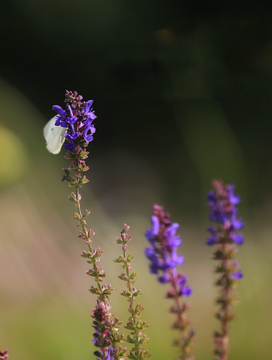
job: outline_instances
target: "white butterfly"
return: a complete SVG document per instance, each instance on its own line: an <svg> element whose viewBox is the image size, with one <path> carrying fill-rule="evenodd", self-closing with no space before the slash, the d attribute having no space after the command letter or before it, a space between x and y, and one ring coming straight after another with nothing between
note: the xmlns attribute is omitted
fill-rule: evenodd
<svg viewBox="0 0 272 360"><path fill-rule="evenodd" d="M50 153L54 154L58 154L60 151L63 144L65 140L65 134L67 129L61 126L56 126L55 124L57 117L58 116L56 116L51 119L48 122L45 126L43 130L43 132L46 142L46 147Z"/></svg>

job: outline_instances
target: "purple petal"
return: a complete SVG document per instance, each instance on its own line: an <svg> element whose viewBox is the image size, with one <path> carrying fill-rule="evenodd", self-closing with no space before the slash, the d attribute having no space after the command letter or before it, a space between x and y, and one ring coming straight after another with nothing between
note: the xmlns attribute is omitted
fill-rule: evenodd
<svg viewBox="0 0 272 360"><path fill-rule="evenodd" d="M158 281L163 284L169 282L170 278L169 274L166 272L164 272L164 275L158 278Z"/></svg>
<svg viewBox="0 0 272 360"><path fill-rule="evenodd" d="M244 242L244 236L241 234L233 234L231 237L234 242L238 245L242 245Z"/></svg>
<svg viewBox="0 0 272 360"><path fill-rule="evenodd" d="M189 287L185 287L183 288L182 289L182 294L184 297L188 297L191 296L192 292L192 289Z"/></svg>
<svg viewBox="0 0 272 360"><path fill-rule="evenodd" d="M234 272L232 275L233 278L238 280L243 278L244 275L243 274L241 270L237 270L239 271Z"/></svg>
<svg viewBox="0 0 272 360"><path fill-rule="evenodd" d="M235 186L236 185L232 184L228 186L229 199L231 204L235 205L239 203L240 203L240 199L239 196L235 195L234 194L234 190Z"/></svg>
<svg viewBox="0 0 272 360"><path fill-rule="evenodd" d="M56 105L55 104L52 108L52 110L56 111L62 118L65 118L66 116L66 111L61 108L60 106Z"/></svg>
<svg viewBox="0 0 272 360"><path fill-rule="evenodd" d="M167 238L175 236L177 229L179 228L179 224L177 223L173 223L167 230Z"/></svg>

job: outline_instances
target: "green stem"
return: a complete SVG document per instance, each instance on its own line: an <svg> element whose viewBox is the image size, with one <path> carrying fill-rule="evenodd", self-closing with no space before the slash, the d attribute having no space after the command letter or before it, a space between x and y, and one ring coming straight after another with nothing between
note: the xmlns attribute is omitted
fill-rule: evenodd
<svg viewBox="0 0 272 360"><path fill-rule="evenodd" d="M79 188L77 185L75 189L76 199L76 207L79 215L79 219L82 229L82 230L85 235L88 242L88 247L90 252L93 253L93 251L91 243L91 237L86 226L86 222L82 214L80 202L80 195ZM100 281L99 282L97 277L96 279L95 279L101 295L103 301L105 301L105 297L103 294L102 287ZM93 269L97 272L98 267L97 269L95 258L93 257L92 256L92 261Z"/></svg>
<svg viewBox="0 0 272 360"><path fill-rule="evenodd" d="M138 342L139 337L139 335L138 337L140 331L135 326L134 330L134 334L135 334L134 338L137 339L134 344L135 344L135 354L138 360L139 356L139 340ZM127 261L126 263L126 274L128 279L127 282L127 286L129 290L130 294L132 292L132 288L131 284L129 267ZM131 315L133 322L134 325L136 325L136 317L134 311ZM128 299L129 303L133 306L133 304L135 299L132 295L132 297ZM125 259L126 257L126 251L123 247L123 255Z"/></svg>

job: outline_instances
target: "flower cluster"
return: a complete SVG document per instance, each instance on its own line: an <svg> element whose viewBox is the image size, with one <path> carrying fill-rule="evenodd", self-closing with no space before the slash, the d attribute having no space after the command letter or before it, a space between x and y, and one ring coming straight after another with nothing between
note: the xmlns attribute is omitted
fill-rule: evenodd
<svg viewBox="0 0 272 360"><path fill-rule="evenodd" d="M47 143L48 150L54 154L58 153L64 140L60 140L59 136L65 135L67 152L65 158L70 160L70 167L63 169L64 174L61 180L69 182L69 186L76 190L69 195L69 200L73 202L77 210L74 214L74 217L78 222L77 226L81 226L78 237L84 240L88 247L88 251L83 251L82 257L87 259L87 262L93 266L87 271L87 275L93 277L98 286L93 286L89 289L91 293L97 296L97 303L92 315L93 321L93 326L95 330L93 343L97 349L93 354L100 360L115 360L119 355L115 347L116 343L123 341L124 336L117 334L121 324L118 318L113 316L110 312L111 307L109 303L111 293L113 289L110 285L103 285L102 282L105 275L103 268L97 266L103 251L99 248L93 250L91 237L95 235L93 230L87 228L87 224L86 217L91 213L86 209L84 214L81 209L81 201L82 197L79 190L89 179L81 174L89 169L85 161L88 157L88 153L85 149L93 139L95 128L92 122L96 117L91 107L94 100L82 101L83 97L76 92L66 91L66 111L56 104L52 107L58 114L55 118L51 119L44 129L44 133ZM65 131L54 130L59 127ZM75 175L70 175L71 170ZM53 135L50 135L50 130Z"/></svg>
<svg viewBox="0 0 272 360"><path fill-rule="evenodd" d="M8 353L8 349L4 350L6 351L0 351L0 360L4 360L8 358L9 357Z"/></svg>
<svg viewBox="0 0 272 360"><path fill-rule="evenodd" d="M176 267L183 264L185 258L177 254L177 249L181 244L181 240L180 236L175 234L180 224L175 223L171 223L169 219L170 215L164 212L164 207L157 205L153 205L153 215L151 218L152 228L147 230L145 235L153 248L146 248L145 253L146 257L151 261L150 266L150 272L159 275L158 279L161 284L169 283L171 287L167 292L166 297L174 300L174 305L170 307L170 312L176 316L175 320L172 324L172 329L179 330L179 338L174 343L180 350L179 360L192 360L195 358L190 355L191 347L194 341L194 330L188 328L191 324L187 317L186 313L190 306L185 303L180 303L180 298L183 296L187 297L191 295L192 291L187 284L187 277L178 271Z"/></svg>
<svg viewBox="0 0 272 360"><path fill-rule="evenodd" d="M94 352L94 355L98 357L99 360L114 360L113 355L116 351L110 347L113 334L112 333L112 321L110 311L110 304L102 301L98 301L92 317L94 318L93 325L96 331L94 334L94 338L93 342L95 346L100 348L100 350Z"/></svg>
<svg viewBox="0 0 272 360"><path fill-rule="evenodd" d="M86 102L82 101L83 97L76 92L72 92L67 90L65 104L66 102L66 110L63 110L59 105L55 105L51 108L59 114L55 118L55 125L65 128L65 137L68 142L65 144L65 148L70 151L71 151L78 145L85 147L93 140L93 134L95 133L95 129L93 121L96 117L92 108L93 100L90 100Z"/></svg>
<svg viewBox="0 0 272 360"><path fill-rule="evenodd" d="M242 245L244 241L244 237L243 234L236 232L242 229L244 225L241 219L237 218L237 212L236 205L240 202L240 198L234 194L234 185L224 185L222 181L214 180L211 182L215 190L208 193L208 205L210 208L210 212L209 217L211 221L215 221L219 224L217 227L209 226L208 229L210 235L207 239L207 245L220 245L224 247L224 250L228 249L228 257L226 254L222 255L225 260L231 260L237 252L235 245ZM238 263L234 260L231 265L232 271L232 278L239 279L243 277L242 271L238 267ZM221 257L217 254L217 260Z"/></svg>
<svg viewBox="0 0 272 360"><path fill-rule="evenodd" d="M237 212L236 205L240 202L240 198L234 194L234 185L224 185L222 181L213 180L212 185L214 190L208 193L208 205L210 208L210 212L209 216L211 221L215 221L217 226L211 226L208 228L210 235L207 240L207 245L215 245L216 249L214 253L214 259L219 261L219 265L215 269L215 273L220 274L214 285L220 287L219 295L215 301L220 307L215 317L221 322L221 330L214 333L215 352L216 359L223 360L227 359L229 343L229 339L228 335L230 327L229 323L234 317L232 310L233 304L237 301L237 297L233 293L233 289L243 276L242 272L239 268L238 262L234 260L235 256L238 252L237 245L242 245L244 241L243 234L236 232L243 228L243 223L241 219L237 218Z"/></svg>
<svg viewBox="0 0 272 360"><path fill-rule="evenodd" d="M162 283L167 283L175 281L175 285L179 290L179 294L185 296L190 296L192 292L191 288L187 286L187 277L177 272L176 267L184 263L184 257L177 254L177 249L182 243L180 236L175 234L180 224L176 223L171 223L169 219L170 215L164 212L163 206L155 205L153 207L153 215L151 218L152 228L147 230L145 234L146 237L152 246L152 248L146 248L145 253L146 257L151 261L150 266L150 272L158 275L160 270L163 274L157 278Z"/></svg>
<svg viewBox="0 0 272 360"><path fill-rule="evenodd" d="M226 242L235 243L238 245L242 245L244 241L244 236L236 231L243 229L243 223L241 219L237 219L237 210L235 206L240 202L240 198L234 194L234 184L224 186L222 182L217 180L213 180L212 184L215 190L208 193L208 205L211 210L209 216L210 220L222 224L221 229L225 231L227 236L225 240ZM213 245L223 240L218 236L218 232L212 225L208 229L212 235L207 239L207 245Z"/></svg>

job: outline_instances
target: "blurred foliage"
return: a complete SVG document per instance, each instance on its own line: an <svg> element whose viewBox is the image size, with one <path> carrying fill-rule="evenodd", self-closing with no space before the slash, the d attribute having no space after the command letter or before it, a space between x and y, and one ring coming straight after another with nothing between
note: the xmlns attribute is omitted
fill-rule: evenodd
<svg viewBox="0 0 272 360"><path fill-rule="evenodd" d="M22 178L26 171L28 166L26 152L24 148L20 139L12 132L8 129L2 126L0 126L0 182L0 186L10 185L15 182Z"/></svg>
<svg viewBox="0 0 272 360"><path fill-rule="evenodd" d="M240 319L232 324L231 355L232 360L254 358L271 359L270 346L272 315L270 308L271 296L271 217L272 147L271 143L272 121L272 43L271 2L238 2L234 6L223 1L140 0L136 2L120 0L39 1L29 0L5 0L1 3L0 22L1 56L0 61L0 243L0 284L2 292L0 300L0 347L9 347L10 359L32 360L56 357L60 359L87 358L92 352L90 316L94 303L87 290L90 284L84 273L87 269L80 256L84 244L78 242L71 214L74 210L67 203L68 188L60 182L61 169L68 164L62 157L47 153L42 135L43 126L52 116L51 105L63 105L65 89L76 90L87 100L94 99L94 108L97 115L95 140L90 146L90 182L83 195L86 207L92 210L90 221L97 234L95 238L105 251L105 265L110 281L115 285L118 270L114 269L106 254L115 254L114 240L125 221L131 225L133 239L132 250L135 254L135 270L139 270L138 286L144 290L145 315L149 323L150 350L156 359L175 358L171 343L172 336L164 291L147 272L147 263L141 254L146 244L143 235L154 202L164 204L174 220L180 222L186 260L184 267L194 291L191 315L197 331L198 340L195 350L197 358L208 359L212 351L211 334L216 324L212 320L214 292L209 249L205 245L207 215L205 195L213 177L223 177L225 182L235 182L237 191L243 197L240 211L246 223L246 239L239 260L245 273L239 292L243 302L236 308ZM117 316L118 310L125 317L116 286L116 295L112 301Z"/></svg>

